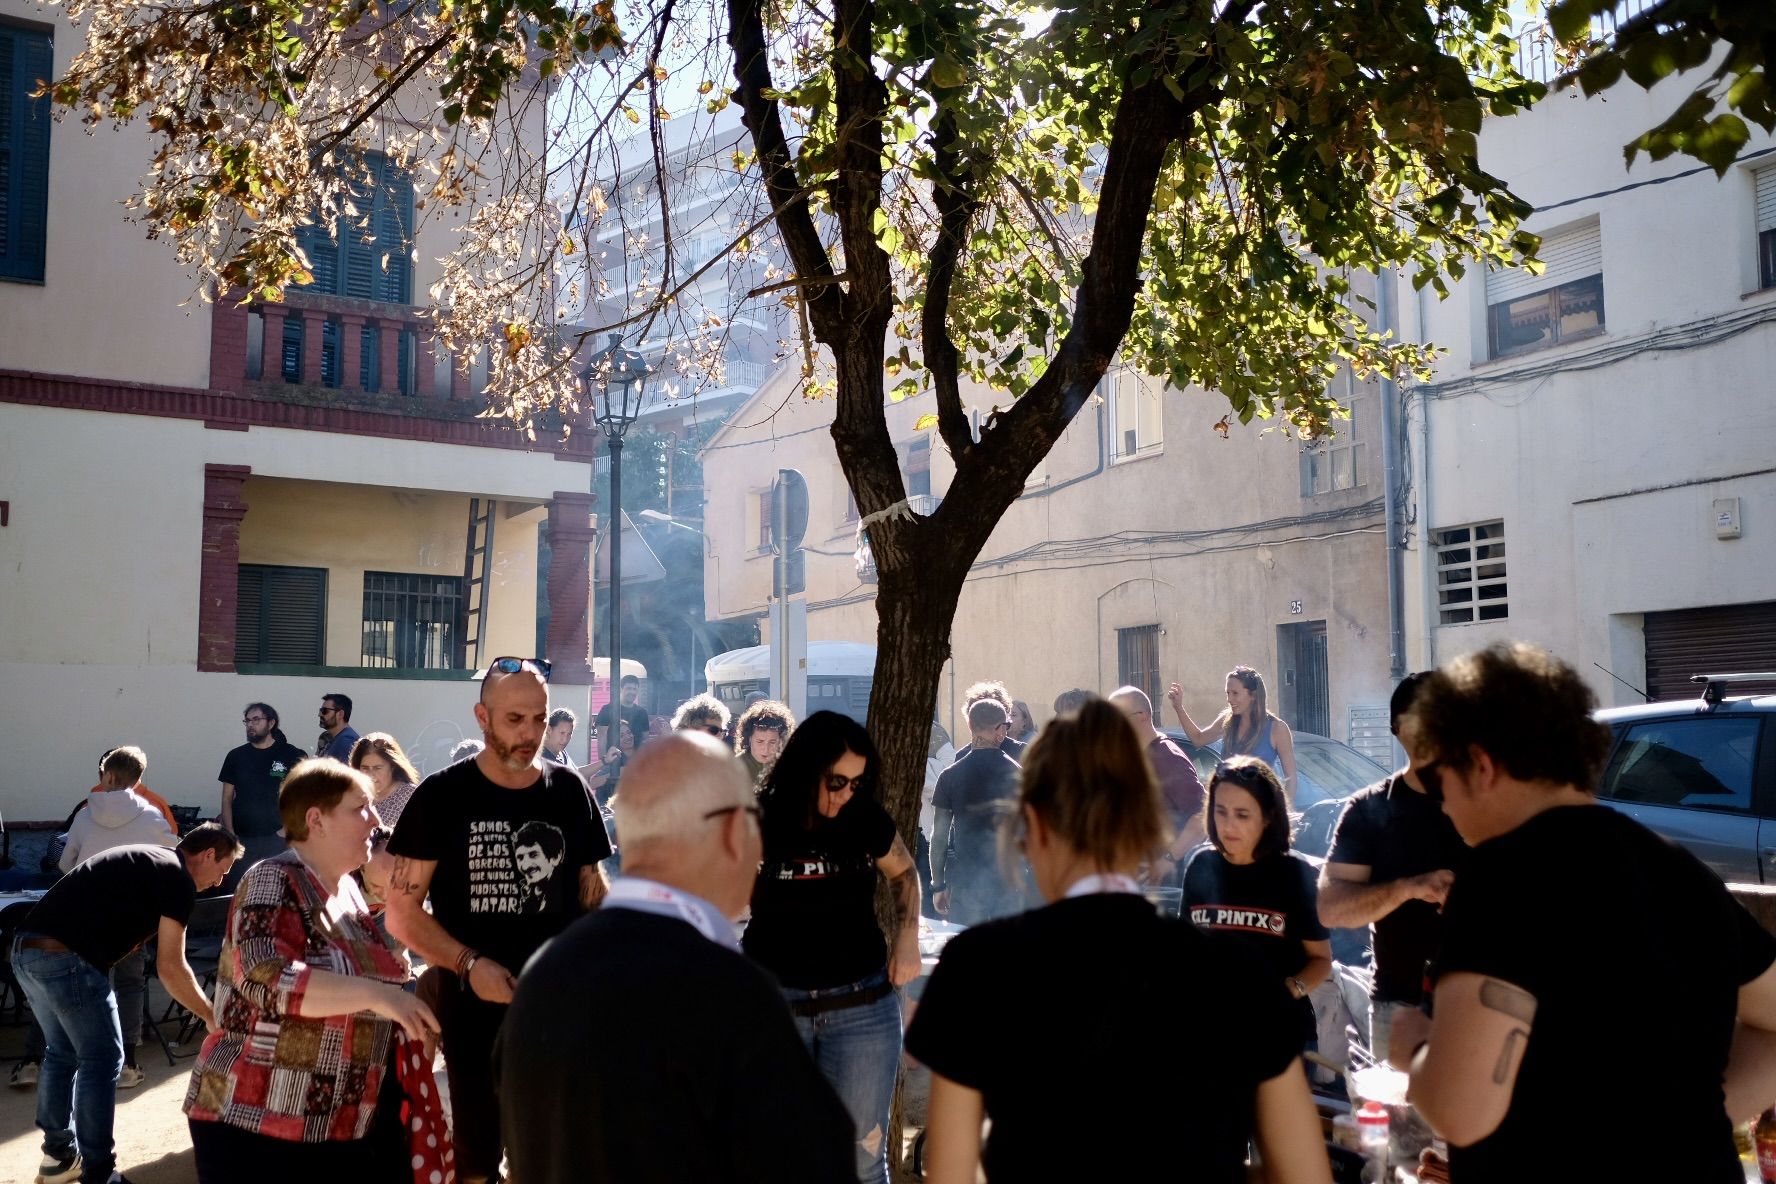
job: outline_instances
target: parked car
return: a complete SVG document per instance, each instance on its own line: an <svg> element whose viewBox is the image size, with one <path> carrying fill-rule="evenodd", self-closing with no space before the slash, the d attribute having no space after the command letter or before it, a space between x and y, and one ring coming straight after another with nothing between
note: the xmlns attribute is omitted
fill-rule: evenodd
<svg viewBox="0 0 1776 1184"><path fill-rule="evenodd" d="M1602 801L1690 850L1729 883L1776 883L1776 695L1727 698L1724 692L1735 684L1774 681L1776 673L1695 676L1704 688L1702 698L1601 710L1595 717L1613 730L1612 748L1597 790Z"/></svg>
<svg viewBox="0 0 1776 1184"><path fill-rule="evenodd" d="M1298 731L1294 734L1297 783L1293 801L1298 814L1293 830L1292 846L1304 854L1322 858L1328 850L1332 832L1344 801L1355 792L1382 779L1390 771L1347 744L1325 736ZM1164 733L1190 756L1205 784L1221 757L1211 747L1194 745L1179 730L1168 730Z"/></svg>

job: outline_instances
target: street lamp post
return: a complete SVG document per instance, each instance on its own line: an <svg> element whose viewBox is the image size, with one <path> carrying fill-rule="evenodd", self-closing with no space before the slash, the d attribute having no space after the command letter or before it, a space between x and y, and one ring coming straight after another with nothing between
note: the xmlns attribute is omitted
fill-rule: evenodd
<svg viewBox="0 0 1776 1184"><path fill-rule="evenodd" d="M650 369L640 354L623 348L620 335L612 333L606 350L598 355L583 376L587 402L591 405L595 424L606 438L611 464L611 498L609 638L610 660L608 679L611 700L615 702L621 681L621 534L622 516L621 461L624 435L639 415ZM613 741L619 728L613 727Z"/></svg>

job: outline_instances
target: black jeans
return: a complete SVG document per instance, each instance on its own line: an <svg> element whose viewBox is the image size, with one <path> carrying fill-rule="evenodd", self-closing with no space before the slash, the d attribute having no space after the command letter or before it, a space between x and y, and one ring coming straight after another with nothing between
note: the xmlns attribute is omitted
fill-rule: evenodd
<svg viewBox="0 0 1776 1184"><path fill-rule="evenodd" d="M501 1160L500 1109L492 1067L493 1046L508 1007L487 1002L467 990L453 972L433 967L421 977L418 996L432 1007L440 1023L447 1078L458 1177L496 1178Z"/></svg>
<svg viewBox="0 0 1776 1184"><path fill-rule="evenodd" d="M403 1095L392 1059L385 1073L370 1131L364 1138L350 1141L298 1142L255 1133L218 1121L189 1120L198 1184L309 1184L351 1181L366 1184L411 1184L413 1174L400 1113Z"/></svg>

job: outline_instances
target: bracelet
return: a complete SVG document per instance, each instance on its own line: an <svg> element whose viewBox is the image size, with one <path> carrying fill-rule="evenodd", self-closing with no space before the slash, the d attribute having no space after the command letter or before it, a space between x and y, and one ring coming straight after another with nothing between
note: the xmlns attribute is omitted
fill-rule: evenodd
<svg viewBox="0 0 1776 1184"><path fill-rule="evenodd" d="M471 948L465 947L463 954L458 957L456 968L457 975L466 983L475 964L482 956L479 952Z"/></svg>
<svg viewBox="0 0 1776 1184"><path fill-rule="evenodd" d="M930 886L929 891L934 895L948 890L948 885L946 881L945 883L937 883Z"/></svg>

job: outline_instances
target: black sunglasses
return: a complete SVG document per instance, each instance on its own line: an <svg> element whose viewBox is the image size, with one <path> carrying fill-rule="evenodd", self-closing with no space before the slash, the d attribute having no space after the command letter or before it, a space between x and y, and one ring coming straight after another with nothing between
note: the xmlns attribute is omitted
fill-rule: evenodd
<svg viewBox="0 0 1776 1184"><path fill-rule="evenodd" d="M524 658L507 656L494 658L489 664L487 674L515 674L527 669L541 676L546 683L549 679L553 664L548 659L540 658Z"/></svg>

